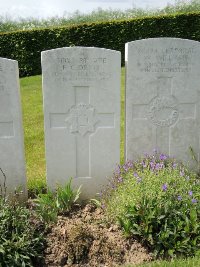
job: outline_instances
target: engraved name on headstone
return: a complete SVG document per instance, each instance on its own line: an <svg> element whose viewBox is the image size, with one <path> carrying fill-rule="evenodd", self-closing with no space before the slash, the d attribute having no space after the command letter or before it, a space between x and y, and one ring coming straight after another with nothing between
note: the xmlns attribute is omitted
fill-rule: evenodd
<svg viewBox="0 0 200 267"><path fill-rule="evenodd" d="M44 99L45 129L47 172L47 180L49 188L56 188L56 184L65 184L73 176L74 186L82 185L82 198L86 199L92 197L101 190L101 186L105 185L107 177L111 175L115 165L119 162L120 152L120 52L97 48L73 47L75 48L63 48L42 52L43 87Z"/></svg>
<svg viewBox="0 0 200 267"><path fill-rule="evenodd" d="M153 149L158 149L160 152L168 154L192 165L190 151L191 146L199 158L200 146L199 132L200 128L200 46L199 42L188 40L173 38L155 38L126 43L126 159L133 159L144 153L152 153Z"/></svg>
<svg viewBox="0 0 200 267"><path fill-rule="evenodd" d="M15 190L23 191L22 198L26 198L27 196L26 178L25 169L24 146L22 124L21 105L20 101L19 80L18 65L17 61L7 59L3 58L0 58L0 167L3 172L0 172L0 184L2 191L5 183L7 194L14 193ZM4 173L6 177L6 181L4 181L4 177L3 173Z"/></svg>

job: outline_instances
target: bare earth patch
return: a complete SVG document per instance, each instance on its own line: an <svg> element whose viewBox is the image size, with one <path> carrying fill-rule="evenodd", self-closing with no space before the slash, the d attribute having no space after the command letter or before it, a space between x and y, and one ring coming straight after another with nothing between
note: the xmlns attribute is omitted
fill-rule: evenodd
<svg viewBox="0 0 200 267"><path fill-rule="evenodd" d="M82 207L78 206L67 216L59 216L57 224L52 226L47 237L47 247L45 251L45 264L50 267L59 266L88 267L110 267L128 263L137 264L152 260L151 254L137 241L131 238L125 238L122 232L117 225L110 225L106 223L105 216L102 209L96 207L91 204L88 204Z"/></svg>

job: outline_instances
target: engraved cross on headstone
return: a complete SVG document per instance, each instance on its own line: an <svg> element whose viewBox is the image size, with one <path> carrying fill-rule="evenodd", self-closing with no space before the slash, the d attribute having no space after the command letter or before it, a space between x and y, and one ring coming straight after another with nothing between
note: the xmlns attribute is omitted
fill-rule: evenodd
<svg viewBox="0 0 200 267"><path fill-rule="evenodd" d="M89 86L74 86L72 91L74 92L74 102L70 109L69 109L67 113L50 113L50 128L68 128L71 134L74 134L76 143L76 177L91 177L90 158L90 136L99 128L114 128L114 113L98 113L94 107L90 103L90 90Z"/></svg>
<svg viewBox="0 0 200 267"><path fill-rule="evenodd" d="M172 77L157 77L157 94L150 102L145 104L133 105L132 116L133 120L148 120L151 124L155 126L155 136L154 147L159 149L162 152L166 153L170 155L170 144L171 128L173 128L178 120L183 119L195 119L195 103L180 103L175 96L175 88L173 88Z"/></svg>

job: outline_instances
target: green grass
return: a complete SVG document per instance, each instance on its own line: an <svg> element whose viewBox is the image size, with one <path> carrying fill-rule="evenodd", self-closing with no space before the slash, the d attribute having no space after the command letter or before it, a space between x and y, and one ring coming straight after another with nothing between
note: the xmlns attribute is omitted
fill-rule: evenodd
<svg viewBox="0 0 200 267"><path fill-rule="evenodd" d="M194 258L182 259L178 259L171 261L156 261L149 263L138 265L125 265L122 267L200 267L200 258L198 257L192 257Z"/></svg>
<svg viewBox="0 0 200 267"><path fill-rule="evenodd" d="M43 122L44 120L43 115L42 92L41 76L34 76L20 79L21 92L21 96L23 116L24 135L25 145L26 167L27 172L28 186L30 190L38 189L44 187L46 183L45 172L45 159L44 136L44 126Z"/></svg>

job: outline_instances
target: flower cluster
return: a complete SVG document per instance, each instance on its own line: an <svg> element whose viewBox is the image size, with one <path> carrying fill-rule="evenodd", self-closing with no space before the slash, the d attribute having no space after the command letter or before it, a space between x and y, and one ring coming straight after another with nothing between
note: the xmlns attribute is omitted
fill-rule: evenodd
<svg viewBox="0 0 200 267"><path fill-rule="evenodd" d="M118 189L126 185L126 186L131 187L140 186L151 189L159 194L166 195L173 193L174 197L174 200L183 201L187 198L194 204L198 202L198 200L190 187L187 193L182 188L181 184L187 183L191 185L190 176L186 168L182 164L177 162L174 158L170 158L169 156L162 153L159 154L155 149L152 155L145 153L144 157L143 157L136 161L128 160L122 165L117 165L113 175L109 181L108 185L100 195L103 203L105 204L105 199L109 199L113 193L118 192ZM156 180L157 182L152 183L151 180L155 175L157 176ZM197 181L192 182L197 184ZM160 194L159 192L160 187Z"/></svg>
<svg viewBox="0 0 200 267"><path fill-rule="evenodd" d="M187 191L189 192L184 192L185 195L182 195L178 194L176 198L177 198L178 201L182 201L183 199L187 199L187 195L193 204L194 204L198 202L193 196L193 191L191 190ZM183 181L184 181L185 178L185 182L187 182L191 179L190 178L187 174L186 176L185 169L182 167L184 166L180 166L179 174ZM162 191L166 192L168 189L168 185L169 184L165 183L163 184L162 185ZM194 180L193 185L195 185L197 181L195 181Z"/></svg>
<svg viewBox="0 0 200 267"><path fill-rule="evenodd" d="M182 251L186 254L193 255L200 247L195 240L200 238L199 230L200 224L200 181L197 174L186 168L183 164L164 154L160 154L156 151L151 155L146 153L144 157L136 161L128 160L124 165L118 165L107 187L102 195L101 202L102 206L110 219L114 221L118 221L125 232L129 235L136 235L146 242L157 253L161 255L165 254L171 256Z"/></svg>

